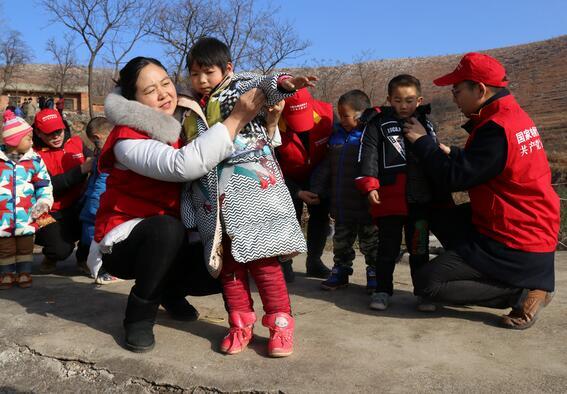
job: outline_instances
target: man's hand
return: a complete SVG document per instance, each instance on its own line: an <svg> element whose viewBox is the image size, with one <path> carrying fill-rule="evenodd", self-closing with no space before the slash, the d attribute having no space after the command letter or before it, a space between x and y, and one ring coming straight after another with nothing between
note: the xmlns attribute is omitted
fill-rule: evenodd
<svg viewBox="0 0 567 394"><path fill-rule="evenodd" d="M411 143L413 143L422 136L426 135L426 131L419 121L414 117L412 117L405 122L404 121L403 131L406 139Z"/></svg>
<svg viewBox="0 0 567 394"><path fill-rule="evenodd" d="M316 85L312 82L318 81L318 78L314 76L298 76L300 77L295 77L284 79L280 82L280 86L286 91L291 92L298 90L305 87L313 87Z"/></svg>
<svg viewBox="0 0 567 394"><path fill-rule="evenodd" d="M368 199L371 205L378 205L381 203L378 191L376 190L371 190L368 195Z"/></svg>
<svg viewBox="0 0 567 394"><path fill-rule="evenodd" d="M81 173L84 174L90 173L92 169L93 158L91 157L87 157L83 163L81 165Z"/></svg>
<svg viewBox="0 0 567 394"><path fill-rule="evenodd" d="M297 193L297 196L308 205L316 205L320 204L320 200L318 195L309 191L302 190Z"/></svg>

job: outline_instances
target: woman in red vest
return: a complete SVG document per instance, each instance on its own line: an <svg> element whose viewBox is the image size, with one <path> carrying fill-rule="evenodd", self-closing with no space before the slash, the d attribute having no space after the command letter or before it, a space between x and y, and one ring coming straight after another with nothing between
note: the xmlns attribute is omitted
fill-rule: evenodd
<svg viewBox="0 0 567 394"><path fill-rule="evenodd" d="M95 225L95 236L89 257L89 266L95 275L100 266L98 256L102 255L102 266L112 275L125 279L136 279L129 296L124 323L126 335L125 347L136 352L150 351L154 345L153 325L160 304L175 318L182 320L194 320L199 316L194 307L185 300L186 295L203 295L221 292L220 285L207 273L200 243L189 243L185 228L179 219L181 186L188 181L200 178L233 152L233 139L245 124L255 117L265 100L260 92L253 90L242 96L227 119L211 127L206 133L180 148L181 122L185 112L182 104L191 107L195 103L185 98L178 98L176 90L163 65L155 59L138 57L129 61L121 71L117 90L105 99L105 113L108 120L115 125L101 152L98 165L100 170L108 173L106 192L102 195Z"/></svg>
<svg viewBox="0 0 567 394"><path fill-rule="evenodd" d="M438 86L453 85L454 100L469 121L463 126L470 135L464 149L436 144L425 132L417 120L409 122L404 126L407 140L412 144L411 148L422 161L426 170L438 187L453 191L469 191L470 204L459 206L456 210L433 218L432 228L448 251L432 261L421 273L421 292L432 300L455 304L471 304L499 308L513 308L510 313L502 317L501 323L505 328L526 329L533 325L539 313L551 300L554 289L554 257L559 228L559 199L551 185L551 173L539 133L533 122L506 88L508 82L505 69L496 59L484 54L470 53L463 57L455 71L434 81Z"/></svg>

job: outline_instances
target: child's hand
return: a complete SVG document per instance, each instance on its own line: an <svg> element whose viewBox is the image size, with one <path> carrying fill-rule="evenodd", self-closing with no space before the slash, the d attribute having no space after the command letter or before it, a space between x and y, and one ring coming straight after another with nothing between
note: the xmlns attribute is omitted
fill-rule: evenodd
<svg viewBox="0 0 567 394"><path fill-rule="evenodd" d="M378 191L376 190L372 190L368 195L368 199L371 205L378 205L381 203Z"/></svg>
<svg viewBox="0 0 567 394"><path fill-rule="evenodd" d="M439 148L447 155L449 155L451 150L450 147L447 146L441 143L439 143Z"/></svg>
<svg viewBox="0 0 567 394"><path fill-rule="evenodd" d="M274 134L280 118L283 110L285 106L285 100L281 100L281 101L271 107L267 108L266 127L269 138L273 138Z"/></svg>
<svg viewBox="0 0 567 394"><path fill-rule="evenodd" d="M320 200L318 195L315 193L308 191L303 190L298 192L298 197L308 205L316 205L320 204Z"/></svg>
<svg viewBox="0 0 567 394"><path fill-rule="evenodd" d="M285 79L281 81L280 86L285 90L291 92L298 90L305 87L313 87L316 85L312 82L318 81L318 78L314 76L301 76L299 77L294 77Z"/></svg>
<svg viewBox="0 0 567 394"><path fill-rule="evenodd" d="M37 202L32 208L31 212L31 216L34 220L38 218L45 213L49 211L49 205L44 202Z"/></svg>

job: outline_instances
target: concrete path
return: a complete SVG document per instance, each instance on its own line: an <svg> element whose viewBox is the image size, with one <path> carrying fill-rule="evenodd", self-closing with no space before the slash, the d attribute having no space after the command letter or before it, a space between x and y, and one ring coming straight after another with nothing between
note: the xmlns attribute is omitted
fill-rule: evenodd
<svg viewBox="0 0 567 394"><path fill-rule="evenodd" d="M17 288L0 292L0 392L214 392L270 392L303 393L336 392L567 392L567 252L557 253L557 288L556 297L532 329L522 332L506 330L496 326L502 311L473 307L446 307L433 314L425 314L415 311L407 264L398 264L396 271L396 292L389 310L381 313L368 309L369 298L364 289L364 270L362 259L358 256L351 287L333 292L319 291L319 281L304 277L304 259L296 258L297 280L290 287L293 310L297 320L295 353L287 359L271 359L266 356L267 329L257 324L255 341L249 349L237 356L224 356L217 351L218 344L228 328L221 295L190 299L202 314L199 322L187 323L173 321L161 309L155 331L157 343L153 352L139 355L121 348L123 314L131 281L96 288L88 278L76 274L73 261L62 263L60 275L34 276L33 288L25 290ZM262 310L258 295L254 292L258 312ZM332 255L326 254L323 259L328 263L332 261Z"/></svg>

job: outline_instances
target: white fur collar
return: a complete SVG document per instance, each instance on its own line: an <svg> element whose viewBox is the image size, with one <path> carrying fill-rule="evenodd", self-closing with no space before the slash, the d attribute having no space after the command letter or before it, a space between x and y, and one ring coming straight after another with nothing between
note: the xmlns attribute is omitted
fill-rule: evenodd
<svg viewBox="0 0 567 394"><path fill-rule="evenodd" d="M162 113L134 100L129 100L122 96L120 88L117 88L105 98L104 106L106 118L113 124L130 127L148 134L152 139L167 143L173 143L179 139L181 131L181 123L172 116Z"/></svg>

